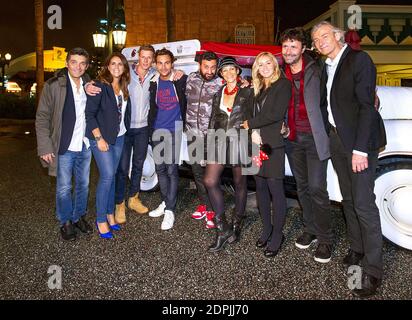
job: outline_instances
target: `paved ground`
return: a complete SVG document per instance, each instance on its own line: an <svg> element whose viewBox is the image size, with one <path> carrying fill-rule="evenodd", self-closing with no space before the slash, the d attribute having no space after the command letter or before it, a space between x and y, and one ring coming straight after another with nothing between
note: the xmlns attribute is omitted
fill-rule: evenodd
<svg viewBox="0 0 412 320"><path fill-rule="evenodd" d="M160 230L161 218L156 219L138 215L128 212L128 222L114 240L100 240L96 232L90 236L84 236L73 243L61 242L54 213L54 199L55 181L46 175L36 157L34 136L30 129L22 128L11 134L0 136L0 213L1 217L0 246L1 263L0 299L257 299L261 300L282 299L354 299L347 286L347 274L340 262L348 247L344 232L344 223L339 209L334 208L332 214L336 238L332 262L322 265L313 261L312 250L301 251L293 245L302 225L299 209L290 207L284 232L286 241L279 255L273 259L267 259L254 245L260 231L261 223L257 212L252 208L248 209L249 217L241 241L217 254L210 254L206 250L214 236L213 231L206 231L203 221L194 221L189 217L196 203L194 190L189 189L189 180L181 179L175 228L166 232ZM412 252L403 250L385 242L384 248L385 276L383 285L375 299L412 299ZM60 266L62 270L62 290L52 290L48 288L49 268L54 265ZM96 170L93 165L89 206L89 220L93 222L96 179ZM160 203L159 193L143 193L143 201L153 209ZM23 131L31 131L27 136Z"/></svg>

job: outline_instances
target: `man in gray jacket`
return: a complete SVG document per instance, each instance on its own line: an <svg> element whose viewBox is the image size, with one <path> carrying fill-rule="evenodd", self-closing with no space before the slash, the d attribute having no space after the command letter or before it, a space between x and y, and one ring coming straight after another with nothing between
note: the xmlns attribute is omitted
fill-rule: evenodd
<svg viewBox="0 0 412 320"><path fill-rule="evenodd" d="M327 160L330 156L329 147L329 140L323 124L323 120L320 108L320 88L321 66L317 60L305 52L306 46L305 34L302 28L293 28L285 31L281 36L282 54L285 64L284 70L287 78L292 82L292 97L289 104L288 113L288 125L290 132L287 139L286 150L291 168L296 181L298 196L303 212L303 221L304 229L302 235L296 240L295 245L302 250L310 247L312 243L318 241L319 243L314 255L315 262L328 263L331 258L333 235L331 225L330 204L327 189Z"/></svg>
<svg viewBox="0 0 412 320"><path fill-rule="evenodd" d="M57 72L55 76L47 81L42 92L36 115L35 125L36 129L38 155L44 167L48 167L49 175L56 176L56 214L60 224L61 237L65 240L76 240L76 229L85 234L91 233L92 229L84 218L87 210L88 191L91 154L88 141L85 137L86 122L85 118L86 94L82 86L90 79L85 73L89 63L89 56L86 50L79 48L73 48L67 55L65 68ZM72 180L73 174L75 185L73 198L72 195Z"/></svg>

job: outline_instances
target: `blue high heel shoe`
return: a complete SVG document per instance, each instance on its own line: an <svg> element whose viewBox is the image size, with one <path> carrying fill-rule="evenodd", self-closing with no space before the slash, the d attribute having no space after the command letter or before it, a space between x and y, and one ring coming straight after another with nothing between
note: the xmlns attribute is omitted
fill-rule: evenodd
<svg viewBox="0 0 412 320"><path fill-rule="evenodd" d="M107 222L111 230L115 231L119 231L121 230L121 226L120 225L115 223L114 225L110 225L109 221L107 219Z"/></svg>
<svg viewBox="0 0 412 320"><path fill-rule="evenodd" d="M111 230L115 231L119 231L121 230L121 226L118 224L111 225L108 223Z"/></svg>
<svg viewBox="0 0 412 320"><path fill-rule="evenodd" d="M105 239L110 239L114 238L114 237L111 231L109 231L106 233L101 233L98 226L98 222L96 220L96 227L98 232L100 236L100 238Z"/></svg>

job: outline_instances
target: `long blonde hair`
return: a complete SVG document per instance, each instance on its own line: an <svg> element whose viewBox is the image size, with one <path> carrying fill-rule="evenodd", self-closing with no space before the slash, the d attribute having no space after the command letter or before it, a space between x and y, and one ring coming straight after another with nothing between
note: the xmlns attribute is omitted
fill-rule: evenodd
<svg viewBox="0 0 412 320"><path fill-rule="evenodd" d="M256 97L264 87L265 86L264 79L259 72L259 59L265 56L269 57L273 64L274 64L275 68L274 72L270 79L270 85L277 81L279 79L281 72L277 61L273 54L269 52L260 52L262 53L258 54L253 64L252 69L252 81L254 88L254 93Z"/></svg>

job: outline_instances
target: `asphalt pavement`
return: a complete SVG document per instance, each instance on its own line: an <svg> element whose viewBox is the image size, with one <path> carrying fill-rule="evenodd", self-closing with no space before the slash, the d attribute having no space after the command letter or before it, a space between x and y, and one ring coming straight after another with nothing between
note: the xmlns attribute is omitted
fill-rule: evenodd
<svg viewBox="0 0 412 320"><path fill-rule="evenodd" d="M335 236L333 256L331 262L324 264L316 263L313 258L314 247L303 251L295 247L294 242L302 227L301 212L297 207L289 207L284 232L286 240L278 256L268 259L255 246L262 225L251 194L247 212L248 216L241 240L218 253L207 253L207 247L214 239L214 231L205 229L205 221L195 221L190 216L197 203L196 194L189 179L180 179L175 227L168 231L160 231L162 218L152 218L127 211L127 222L113 240L101 240L95 230L91 236L81 236L74 242L65 242L61 240L54 211L55 191L55 179L48 176L36 157L35 138L32 125L10 128L1 123L0 138L0 212L1 216L0 247L0 299L73 299L194 300L245 300L310 299L356 299L348 288L347 273L341 262L348 248L344 222L340 209L334 206L331 211ZM383 285L372 299L412 299L412 253L384 241L384 274ZM93 222L95 218L95 191L97 180L97 171L93 162L91 174L88 221ZM160 202L160 192L142 193L142 201L153 210ZM230 195L226 193L227 207L234 205Z"/></svg>

